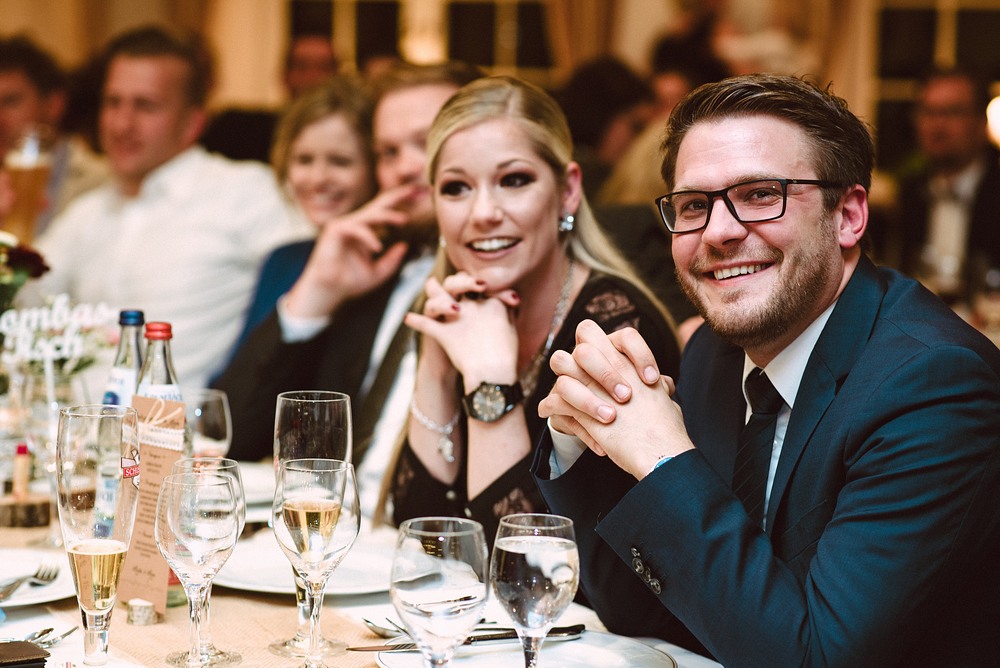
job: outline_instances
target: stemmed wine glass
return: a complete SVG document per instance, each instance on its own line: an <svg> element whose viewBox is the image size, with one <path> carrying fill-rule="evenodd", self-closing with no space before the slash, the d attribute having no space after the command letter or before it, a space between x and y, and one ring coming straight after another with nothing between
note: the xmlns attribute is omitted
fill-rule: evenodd
<svg viewBox="0 0 1000 668"><path fill-rule="evenodd" d="M245 494L238 461L223 457L197 457L183 458L173 464L173 473L188 473L206 475L222 475L231 478L235 497L238 526L237 531L237 541L244 530L246 513ZM219 666L230 665L240 661L239 654L218 649L212 641L210 631L210 606L212 585L210 581L206 591L200 624L201 638L201 654L208 657L206 666ZM186 653L181 659L186 662Z"/></svg>
<svg viewBox="0 0 1000 668"><path fill-rule="evenodd" d="M343 393L331 391L306 390L284 392L277 396L274 433L274 453L276 474L280 462L288 459L317 458L334 459L348 462L352 461L352 426L350 397ZM307 655L309 640L309 611L307 606L304 582L293 569L297 606L297 631L291 639L273 641L268 648L279 656L303 657ZM346 653L347 642L320 637L319 651L324 657Z"/></svg>
<svg viewBox="0 0 1000 668"><path fill-rule="evenodd" d="M166 476L161 483L157 505L154 533L158 549L181 581L188 599L191 625L190 647L188 651L173 653L166 657L167 663L177 666L198 667L208 665L210 657L202 652L201 612L212 579L228 559L235 545L239 526L236 496L231 476L219 474L179 473ZM240 655L230 655L231 663L240 662Z"/></svg>
<svg viewBox="0 0 1000 668"><path fill-rule="evenodd" d="M55 457L59 517L84 625L84 664L101 665L107 662L108 636L111 615L116 601L119 578L131 537L138 496L139 471L137 414L134 408L95 405L60 409Z"/></svg>
<svg viewBox="0 0 1000 668"><path fill-rule="evenodd" d="M360 508L354 470L351 464L341 460L312 458L287 460L280 463L272 513L274 533L282 550L305 585L306 606L309 613L309 644L303 668L323 668L320 640L320 618L324 589L329 578L354 543L360 530Z"/></svg>
<svg viewBox="0 0 1000 668"><path fill-rule="evenodd" d="M579 580L579 559L572 520L556 515L527 513L508 515L501 518L494 545L491 563L491 579L494 595L512 620L523 645L526 668L533 668L538 665L538 654L546 634L575 598Z"/></svg>
<svg viewBox="0 0 1000 668"><path fill-rule="evenodd" d="M31 543L31 547L52 548L62 548L63 544L59 523L56 497L57 493L55 454L60 409L71 405L86 403L86 392L68 376L58 372L51 360L45 360L39 370L28 363L20 364L11 375L11 394L22 422L22 428L31 450L41 465L49 484L50 492L50 529L47 535Z"/></svg>
<svg viewBox="0 0 1000 668"><path fill-rule="evenodd" d="M205 388L194 390L185 390L186 424L191 427L193 447L193 456L198 457L224 457L228 452L231 444L232 434L231 416L227 394L220 389Z"/></svg>
<svg viewBox="0 0 1000 668"><path fill-rule="evenodd" d="M427 517L405 520L399 528L391 575L390 598L408 632L418 645L427 667L447 666L456 650L477 624L488 597L488 561L486 541L481 524L469 519L442 517Z"/></svg>

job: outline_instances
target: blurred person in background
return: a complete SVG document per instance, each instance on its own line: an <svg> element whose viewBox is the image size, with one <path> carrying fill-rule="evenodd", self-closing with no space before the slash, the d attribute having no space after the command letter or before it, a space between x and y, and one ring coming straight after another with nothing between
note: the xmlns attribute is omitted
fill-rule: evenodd
<svg viewBox="0 0 1000 668"><path fill-rule="evenodd" d="M914 114L916 156L901 175L897 194L898 216L893 227L882 232L885 238L876 238L876 247L890 258L897 258L901 269L919 279L946 299L963 299L974 282L974 271L987 267L1000 267L1000 154L988 139L986 109L989 99L986 84L971 73L958 70L935 70L922 81Z"/></svg>
<svg viewBox="0 0 1000 668"><path fill-rule="evenodd" d="M460 87L481 74L474 68L460 62L420 66L400 63L384 72L372 85L375 173L380 192L365 206L324 224L300 276L259 326L255 328L215 384L229 395L233 418L233 438L230 456L242 460L257 460L273 456L273 418L277 393L306 388L337 390L351 395L354 418L354 455L365 516L373 514L387 461L406 417L415 365L407 328L401 324L431 270L437 231L427 175L426 138L437 111Z"/></svg>
<svg viewBox="0 0 1000 668"><path fill-rule="evenodd" d="M48 180L44 192L44 207L35 222L31 237L40 235L48 226L53 217L64 209L77 196L99 185L108 178L107 164L79 138L61 130L67 103L67 76L52 56L25 36L0 38L0 172L3 158L29 126L44 126L54 134L50 155ZM0 219L14 204L12 192L6 207L0 206ZM9 186L9 175L2 177Z"/></svg>
<svg viewBox="0 0 1000 668"><path fill-rule="evenodd" d="M612 56L603 56L577 66L566 83L553 95L566 115L575 146L575 159L583 170L585 192L598 192L615 164L652 117L654 109L652 92L642 78L623 62Z"/></svg>
<svg viewBox="0 0 1000 668"><path fill-rule="evenodd" d="M676 372L680 354L670 318L597 225L584 195L581 166L573 160L573 146L567 122L556 102L538 87L510 77L488 77L467 85L443 107L428 135L429 168L441 240L435 272L427 283L422 311L406 315L406 323L421 334L416 380L406 437L385 485L390 488L394 523L424 514L469 517L481 522L491 541L503 514L546 511L528 466L545 422L538 417L537 404L548 392L555 378L548 361L553 352L573 348L576 324L591 317L608 333L631 325L655 342L659 364Z"/></svg>
<svg viewBox="0 0 1000 668"><path fill-rule="evenodd" d="M244 160L248 159L267 162L281 111L266 109L249 109L231 108L222 110L211 119L200 139L200 143L209 151L220 153L230 158ZM300 33L292 37L285 54L281 78L290 103L312 88L321 84L337 74L340 69L340 62L334 50L330 37L321 33Z"/></svg>
<svg viewBox="0 0 1000 668"><path fill-rule="evenodd" d="M277 245L315 233L306 223L292 221L270 170L266 166L211 155L195 144L207 117L204 106L211 68L200 42L192 36L175 34L163 28L149 27L132 30L113 39L104 53L105 70L98 133L113 176L109 182L77 199L48 229L36 244L52 270L34 285L45 294L67 293L78 303L104 302L114 308L132 307L144 310L148 319L172 322L174 335L173 355L176 371L184 386L199 388L229 351L240 330L262 260Z"/></svg>
<svg viewBox="0 0 1000 668"><path fill-rule="evenodd" d="M302 216L318 230L327 224L337 224L339 219L371 199L375 191L374 162L371 133L372 115L371 104L359 81L347 76L336 76L299 97L283 115L278 125L271 153L271 163L277 179L296 214ZM274 308L278 298L290 289L301 274L315 245L314 239L285 245L272 252L264 263L237 348L255 327L267 317ZM384 201L372 201L369 206L385 206Z"/></svg>

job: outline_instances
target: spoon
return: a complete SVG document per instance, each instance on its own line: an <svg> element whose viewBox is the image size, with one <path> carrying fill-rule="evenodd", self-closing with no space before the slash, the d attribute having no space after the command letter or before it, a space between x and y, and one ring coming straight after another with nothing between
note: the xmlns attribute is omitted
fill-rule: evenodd
<svg viewBox="0 0 1000 668"><path fill-rule="evenodd" d="M50 627L29 633L22 639L27 642L32 642L53 632L53 628ZM8 642L16 640L16 638L8 637L0 638L0 642Z"/></svg>
<svg viewBox="0 0 1000 668"><path fill-rule="evenodd" d="M35 643L40 647L44 649L51 647L67 637L78 629L78 626L74 626L68 630L58 635L46 637Z"/></svg>

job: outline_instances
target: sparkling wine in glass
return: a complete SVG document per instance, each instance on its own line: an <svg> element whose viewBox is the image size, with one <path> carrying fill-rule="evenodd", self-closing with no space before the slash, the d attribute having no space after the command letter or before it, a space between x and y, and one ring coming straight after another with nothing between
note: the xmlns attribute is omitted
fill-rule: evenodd
<svg viewBox="0 0 1000 668"><path fill-rule="evenodd" d="M418 646L428 667L447 666L455 651L477 624L488 597L488 560L486 543L482 526L473 520L444 517L427 517L407 520L399 528L391 575L390 598L405 627Z"/></svg>
<svg viewBox="0 0 1000 668"><path fill-rule="evenodd" d="M274 456L276 474L280 462L288 459L317 458L333 459L350 462L352 458L352 425L350 396L340 392L312 390L282 392L277 396L274 433ZM279 656L306 657L309 644L309 616L305 583L293 569L297 606L297 630L292 638L272 642L268 648ZM347 645L344 641L320 637L319 654L330 657L345 653Z"/></svg>
<svg viewBox="0 0 1000 668"><path fill-rule="evenodd" d="M305 585L306 606L309 614L308 647L302 668L324 668L320 631L320 615L325 587L329 578L354 544L360 529L361 515L354 470L351 464L342 460L313 458L285 460L280 463L272 513L273 528L278 544Z"/></svg>
<svg viewBox="0 0 1000 668"><path fill-rule="evenodd" d="M207 388L208 389L184 390L186 413L186 423L191 429L193 452L194 457L225 457L231 445L232 431L230 408L227 395L223 390Z"/></svg>
<svg viewBox="0 0 1000 668"><path fill-rule="evenodd" d="M533 668L538 665L538 654L546 634L575 598L579 579L579 559L572 520L561 516L529 513L508 515L501 519L493 549L491 565L491 582L495 597L512 620L523 645L526 668Z"/></svg>
<svg viewBox="0 0 1000 668"><path fill-rule="evenodd" d="M158 549L183 585L189 603L190 623L190 645L188 650L171 654L166 657L167 663L174 666L195 667L209 665L211 657L203 652L203 639L201 635L201 613L212 579L229 558L235 545L239 528L237 502L231 476L202 473L177 473L165 477L161 484L157 505L154 533ZM238 654L228 653L228 665L242 660Z"/></svg>
<svg viewBox="0 0 1000 668"><path fill-rule="evenodd" d="M55 459L59 520L81 611L84 628L84 664L101 665L107 662L110 620L117 597L118 582L132 533L138 495L139 471L137 416L134 408L95 405L60 409Z"/></svg>
<svg viewBox="0 0 1000 668"><path fill-rule="evenodd" d="M221 457L196 456L189 458L182 458L173 464L173 473L189 473L205 475L224 475L231 479L236 500L238 525L237 540L244 530L246 513L245 494L238 461L229 458ZM210 631L210 606L212 586L209 582L201 612L200 630L201 634L201 654L208 657L205 666L219 666L230 665L239 661L239 654L218 649L212 641Z"/></svg>

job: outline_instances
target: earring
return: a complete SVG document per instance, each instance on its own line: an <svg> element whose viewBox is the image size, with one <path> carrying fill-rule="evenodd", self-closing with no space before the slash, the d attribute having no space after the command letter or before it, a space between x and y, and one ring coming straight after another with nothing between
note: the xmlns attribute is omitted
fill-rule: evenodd
<svg viewBox="0 0 1000 668"><path fill-rule="evenodd" d="M575 222L575 217L571 214L568 213L563 215L558 224L558 231L562 233L567 233L573 231Z"/></svg>
<svg viewBox="0 0 1000 668"><path fill-rule="evenodd" d="M439 247L443 249L446 248L446 242L444 238L444 237L439 235Z"/></svg>

